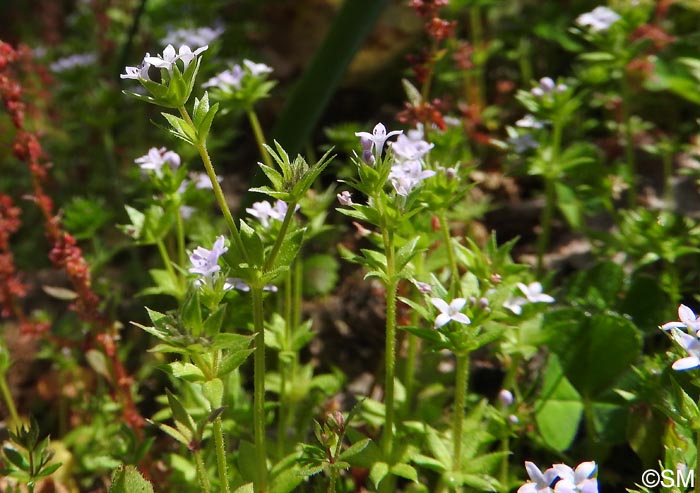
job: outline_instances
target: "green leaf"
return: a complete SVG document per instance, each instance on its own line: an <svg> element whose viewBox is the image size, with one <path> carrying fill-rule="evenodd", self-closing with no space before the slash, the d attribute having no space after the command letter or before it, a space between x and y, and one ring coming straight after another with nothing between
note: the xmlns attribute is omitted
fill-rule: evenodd
<svg viewBox="0 0 700 493"><path fill-rule="evenodd" d="M287 234L283 240L272 268L287 267L291 265L297 258L303 242L306 229L303 228Z"/></svg>
<svg viewBox="0 0 700 493"><path fill-rule="evenodd" d="M204 329L202 318L201 307L199 295L199 290L193 290L190 295L185 300L181 312L182 321L187 331L195 337L199 337Z"/></svg>
<svg viewBox="0 0 700 493"><path fill-rule="evenodd" d="M264 248L262 240L253 228L248 225L245 221L240 221L240 229L241 239L248 255L249 262L252 266L261 267L264 265Z"/></svg>
<svg viewBox="0 0 700 493"><path fill-rule="evenodd" d="M211 405L212 409L220 408L222 406L224 391L224 386L222 380L218 378L215 378L210 380L203 383L202 386L203 393Z"/></svg>
<svg viewBox="0 0 700 493"><path fill-rule="evenodd" d="M544 377L543 385L535 414L535 418L540 432L546 444L555 450L560 451L566 450L572 443L576 435L583 412L584 407L580 395L564 375L559 359L554 355L550 355Z"/></svg>
<svg viewBox="0 0 700 493"><path fill-rule="evenodd" d="M193 419L182 404L177 398L177 397L166 388L166 393L169 405L177 428L189 442L196 436L196 426Z"/></svg>
<svg viewBox="0 0 700 493"><path fill-rule="evenodd" d="M223 377L242 365L249 356L254 352L254 348L246 349L231 351L225 355L220 364L217 373L217 377Z"/></svg>
<svg viewBox="0 0 700 493"><path fill-rule="evenodd" d="M381 482L389 473L389 465L384 462L377 462L371 466L370 471L370 478L377 489Z"/></svg>
<svg viewBox="0 0 700 493"><path fill-rule="evenodd" d="M369 444L371 440L369 438L365 438L355 443L348 448L339 455L339 459L346 460L351 457L358 454L364 450Z"/></svg>
<svg viewBox="0 0 700 493"><path fill-rule="evenodd" d="M215 311L208 316L203 325L204 333L209 336L214 336L220 333L223 324L227 306L228 305L224 304L220 306Z"/></svg>
<svg viewBox="0 0 700 493"><path fill-rule="evenodd" d="M340 265L336 258L330 255L324 254L316 254L304 259L303 263L304 275L304 282L303 284L304 294L308 296L323 295L329 294L335 287L339 279L338 272Z"/></svg>
<svg viewBox="0 0 700 493"><path fill-rule="evenodd" d="M29 464L25 457L16 450L9 446L3 447L3 452L8 461L22 471L29 471Z"/></svg>
<svg viewBox="0 0 700 493"><path fill-rule="evenodd" d="M112 479L112 484L109 490L109 493L153 493L154 491L151 483L144 478L134 466L130 465L120 466L115 472Z"/></svg>
<svg viewBox="0 0 700 493"><path fill-rule="evenodd" d="M196 382L205 380L205 376L201 369L191 363L175 362L170 362L168 366L173 376L189 382Z"/></svg>
<svg viewBox="0 0 700 493"><path fill-rule="evenodd" d="M418 481L417 472L414 467L404 463L400 463L392 466L391 469L391 473L397 476L416 482Z"/></svg>

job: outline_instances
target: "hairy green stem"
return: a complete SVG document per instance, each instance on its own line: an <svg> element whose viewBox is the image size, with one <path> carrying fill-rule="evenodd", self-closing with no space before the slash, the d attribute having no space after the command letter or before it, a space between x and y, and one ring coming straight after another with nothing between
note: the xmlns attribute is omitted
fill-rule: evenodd
<svg viewBox="0 0 700 493"><path fill-rule="evenodd" d="M255 493L267 493L267 457L265 441L265 354L264 327L263 294L263 288L258 286L251 286L251 290L253 305L253 316L255 335L254 368L254 428L257 470L254 485Z"/></svg>
<svg viewBox="0 0 700 493"><path fill-rule="evenodd" d="M695 471L689 471L693 473L693 480L694 484L693 493L700 493L700 480L697 475L700 470L700 451L700 434L700 430L696 430L696 462Z"/></svg>
<svg viewBox="0 0 700 493"><path fill-rule="evenodd" d="M297 201L293 201L288 203L288 207L278 235L272 249L267 257L263 268L263 272L268 272L273 266L281 247L293 218L296 211Z"/></svg>
<svg viewBox="0 0 700 493"><path fill-rule="evenodd" d="M181 268L185 268L186 262L185 239L183 220L179 210L178 209L176 216L176 236L177 240L178 260L178 264Z"/></svg>
<svg viewBox="0 0 700 493"><path fill-rule="evenodd" d="M264 163L267 167L274 168L271 158L269 154L264 147L264 145L266 142L260 123L254 110L252 109L247 110L247 115L249 119L250 124L253 130L258 148Z"/></svg>
<svg viewBox="0 0 700 493"><path fill-rule="evenodd" d="M443 239L447 253L450 272L450 288L449 293L452 298L458 297L460 289L459 288L459 274L453 245L445 210L442 210L438 216Z"/></svg>
<svg viewBox="0 0 700 493"><path fill-rule="evenodd" d="M397 280L395 270L395 258L393 233L383 227L383 238L387 265L386 274L387 278L386 293L386 326L385 359L385 427L383 439L383 448L387 461L391 456L393 450L394 418L395 413L394 404L394 383L396 352L396 310Z"/></svg>
<svg viewBox="0 0 700 493"><path fill-rule="evenodd" d="M220 483L221 493L230 493L226 456L226 450L223 431L222 420L221 416L218 416L213 423L213 431L215 442L218 474Z"/></svg>
<svg viewBox="0 0 700 493"><path fill-rule="evenodd" d="M453 472L457 473L461 471L463 423L464 421L464 412L468 388L469 366L469 353L456 355L457 362L456 377L455 399L454 403L452 432L453 436L453 447L452 468Z"/></svg>
<svg viewBox="0 0 700 493"><path fill-rule="evenodd" d="M206 143L194 143L197 149L203 162L207 174L214 190L215 197L225 219L236 247L245 260L248 260L248 255L230 210L227 203L206 147ZM194 128L196 128L189 114L184 106L178 108L181 115L186 122Z"/></svg>
<svg viewBox="0 0 700 493"><path fill-rule="evenodd" d="M13 424L18 427L20 426L20 420L18 412L11 394L4 373L0 373L0 392L4 400L9 413ZM10 423L7 423L9 428Z"/></svg>
<svg viewBox="0 0 700 493"><path fill-rule="evenodd" d="M206 468L203 460L202 455L200 450L194 450L193 453L195 460L196 469L199 486L202 493L210 493L210 484Z"/></svg>
<svg viewBox="0 0 700 493"><path fill-rule="evenodd" d="M156 245L158 249L163 263L168 274L177 285L180 285L180 278L175 271L172 265L169 254L165 245L163 241L160 239L156 241Z"/></svg>

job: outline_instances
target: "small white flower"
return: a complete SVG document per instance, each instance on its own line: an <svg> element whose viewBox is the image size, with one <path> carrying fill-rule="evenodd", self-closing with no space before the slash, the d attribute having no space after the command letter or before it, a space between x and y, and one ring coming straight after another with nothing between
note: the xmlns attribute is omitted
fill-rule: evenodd
<svg viewBox="0 0 700 493"><path fill-rule="evenodd" d="M202 27L189 29L184 27L173 31L169 31L166 36L162 41L162 45L176 45L199 46L208 45L215 40L224 32L224 28L220 26L213 28L206 26Z"/></svg>
<svg viewBox="0 0 700 493"><path fill-rule="evenodd" d="M82 67L90 66L95 64L97 60L97 55L94 53L83 53L81 54L74 54L67 57L61 58L50 64L49 68L54 72L61 72L71 70Z"/></svg>
<svg viewBox="0 0 700 493"><path fill-rule="evenodd" d="M189 258L192 266L189 270L190 273L197 274L210 279L214 273L218 272L222 269L218 264L219 259L228 249L224 244L224 236L220 235L216 240L211 250L206 249L202 247L198 247L191 253Z"/></svg>
<svg viewBox="0 0 700 493"><path fill-rule="evenodd" d="M139 165L142 170L147 171L153 171L157 177L162 177L162 169L165 164L169 165L172 170L174 170L180 166L181 160L179 155L173 151L168 150L164 147L158 148L152 147L147 154L136 159L135 163Z"/></svg>
<svg viewBox="0 0 700 493"><path fill-rule="evenodd" d="M259 77L266 74L273 72L273 69L269 66L263 63L256 63L248 59L244 59L243 64L245 67L253 77Z"/></svg>
<svg viewBox="0 0 700 493"><path fill-rule="evenodd" d="M521 292L525 295L525 298L521 297L515 297L511 296L503 305L506 309L508 309L518 316L522 313L522 306L528 303L551 303L555 301L553 297L542 292L542 285L538 282L534 282L527 285L521 283L517 283L517 286Z"/></svg>
<svg viewBox="0 0 700 493"><path fill-rule="evenodd" d="M183 61L185 69L193 59L208 48L208 46L204 46L197 49L193 52L187 45L180 46L178 54L172 44L169 44L164 50L162 55L158 55L157 57L145 56L144 61L156 67L172 72L173 65L180 59Z"/></svg>
<svg viewBox="0 0 700 493"><path fill-rule="evenodd" d="M398 136L396 141L391 144L391 148L394 155L398 160L421 160L434 146L421 138L422 136L422 128L420 131L414 130L409 131L409 135L407 136L402 134Z"/></svg>
<svg viewBox="0 0 700 493"><path fill-rule="evenodd" d="M390 131L387 135L386 128L382 123L378 123L374 128L371 134L367 132L356 132L355 135L362 138L367 139L371 142L376 154L381 156L384 145L387 140L394 135L398 135L404 132L401 130Z"/></svg>
<svg viewBox="0 0 700 493"><path fill-rule="evenodd" d="M283 200L277 200L274 206L268 201L255 202L251 208L247 208L246 211L251 215L259 220L264 228L268 228L270 224L270 218L282 222L287 212L288 206Z"/></svg>
<svg viewBox="0 0 700 493"><path fill-rule="evenodd" d="M553 464L553 468L559 478L554 487L555 493L598 493L598 486L597 479L592 477L596 471L596 463L592 460L578 465L575 470L564 464Z"/></svg>
<svg viewBox="0 0 700 493"><path fill-rule="evenodd" d="M344 206L349 206L353 205L353 203L351 195L349 191L344 191L338 194L337 193L337 198L340 204Z"/></svg>
<svg viewBox="0 0 700 493"><path fill-rule="evenodd" d="M569 88L564 84L556 84L552 78L548 77L540 78L539 85L532 89L531 93L537 97L541 97L552 94L555 92L564 92Z"/></svg>
<svg viewBox="0 0 700 493"><path fill-rule="evenodd" d="M408 196L413 189L424 179L434 176L437 172L430 170L423 170L420 160L411 160L410 161L398 162L394 164L388 177L392 184L398 195L404 196Z"/></svg>
<svg viewBox="0 0 700 493"><path fill-rule="evenodd" d="M533 138L531 134L524 134L509 138L507 141L512 147L514 152L518 153L522 153L528 151L526 150L533 149L539 147L539 143Z"/></svg>
<svg viewBox="0 0 700 493"><path fill-rule="evenodd" d="M527 114L522 118L515 123L516 127L524 128L541 129L544 127L544 123L542 121L538 120L531 114Z"/></svg>
<svg viewBox="0 0 700 493"><path fill-rule="evenodd" d="M700 341L696 336L688 334L674 327L671 331L673 339L688 353L687 357L679 359L673 363L672 368L678 371L688 370L696 368L700 366Z"/></svg>
<svg viewBox="0 0 700 493"><path fill-rule="evenodd" d="M576 24L582 27L588 27L593 32L599 32L608 30L612 25L620 20L621 16L611 9L604 6L598 6L593 11L582 14L576 18Z"/></svg>
<svg viewBox="0 0 700 493"><path fill-rule="evenodd" d="M449 304L440 298L431 298L431 303L441 312L436 318L434 324L434 328L440 328L452 320L453 321L463 324L470 324L471 320L466 315L460 312L465 307L467 299L463 298L454 298Z"/></svg>
<svg viewBox="0 0 700 493"><path fill-rule="evenodd" d="M553 468L548 469L543 472L532 462L526 461L525 466L526 470L531 481L524 484L517 491L517 493L552 493L551 485L558 475Z"/></svg>
<svg viewBox="0 0 700 493"><path fill-rule="evenodd" d="M213 186L209 177L207 173L201 172L191 172L189 175L196 189L209 189L213 190ZM219 183L223 181L222 177L217 175L216 178Z"/></svg>
<svg viewBox="0 0 700 493"><path fill-rule="evenodd" d="M239 278L227 278L224 284L223 289L228 290L234 289L243 292L250 292L250 286L246 282ZM274 285L267 285L263 287L263 291L272 292L278 292L278 287Z"/></svg>
<svg viewBox="0 0 700 493"><path fill-rule="evenodd" d="M184 64L185 70L189 65L194 58L198 55L207 49L208 49L208 45L206 45L197 49L193 52L187 45L181 45L179 51L178 58L182 60Z"/></svg>
<svg viewBox="0 0 700 493"><path fill-rule="evenodd" d="M678 309L679 321L674 321L663 324L660 328L667 331L673 328L686 328L696 334L700 331L700 316L696 316L692 309L683 304L681 304Z"/></svg>
<svg viewBox="0 0 700 493"><path fill-rule="evenodd" d="M422 282L415 279L411 279L411 281L418 290L420 293L427 294L432 294L433 290L431 285L428 283Z"/></svg>
<svg viewBox="0 0 700 493"><path fill-rule="evenodd" d="M229 69L223 71L210 79L202 85L203 88L214 87L230 92L241 89L243 77L245 76L245 73L241 67L237 63Z"/></svg>

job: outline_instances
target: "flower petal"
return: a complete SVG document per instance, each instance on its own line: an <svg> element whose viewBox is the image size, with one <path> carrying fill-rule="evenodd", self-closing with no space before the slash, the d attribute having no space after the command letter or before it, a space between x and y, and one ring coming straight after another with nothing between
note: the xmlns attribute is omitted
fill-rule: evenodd
<svg viewBox="0 0 700 493"><path fill-rule="evenodd" d="M450 302L449 307L452 310L456 312L460 312L464 307L466 305L466 301L468 301L464 298L455 298Z"/></svg>
<svg viewBox="0 0 700 493"><path fill-rule="evenodd" d="M451 319L449 315L445 313L440 313L436 318L434 324L434 328L439 328L443 326L448 323Z"/></svg>
<svg viewBox="0 0 700 493"><path fill-rule="evenodd" d="M692 369L696 368L700 366L700 359L691 355L690 357L683 358L673 363L672 368L677 371L683 371Z"/></svg>
<svg viewBox="0 0 700 493"><path fill-rule="evenodd" d="M457 314L452 315L451 319L455 321L466 325L471 323L471 321L465 314L461 313L457 313Z"/></svg>
<svg viewBox="0 0 700 493"><path fill-rule="evenodd" d="M430 300L434 307L438 309L441 313L445 313L449 312L449 306L445 301L440 298L431 298Z"/></svg>

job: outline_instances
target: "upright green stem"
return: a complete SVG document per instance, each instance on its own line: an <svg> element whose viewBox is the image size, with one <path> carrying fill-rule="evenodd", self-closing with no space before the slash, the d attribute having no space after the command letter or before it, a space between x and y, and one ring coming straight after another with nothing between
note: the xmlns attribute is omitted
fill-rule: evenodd
<svg viewBox="0 0 700 493"><path fill-rule="evenodd" d="M393 449L394 418L395 414L394 403L394 385L396 350L396 308L397 282L395 270L395 257L393 237L393 233L383 227L383 235L387 267L386 273L388 281L386 287L386 330L385 353L385 427L383 439L383 449L387 460L391 457Z"/></svg>
<svg viewBox="0 0 700 493"><path fill-rule="evenodd" d="M700 478L698 478L698 471L700 471L700 451L700 435L700 429L696 433L696 465L693 478L694 484L693 493L700 493Z"/></svg>
<svg viewBox="0 0 700 493"><path fill-rule="evenodd" d="M484 105L483 100L485 92L483 77L483 60L485 56L483 52L483 32L480 6L476 5L470 8L469 15L471 40L474 51L473 57L476 61L475 67L471 78L472 82L472 99L469 101L481 111Z"/></svg>
<svg viewBox="0 0 700 493"><path fill-rule="evenodd" d="M202 493L210 493L210 484L206 468L200 450L194 450L193 453L195 460L197 475L198 482Z"/></svg>
<svg viewBox="0 0 700 493"><path fill-rule="evenodd" d="M636 168L633 133L631 124L630 99L630 91L629 84L626 77L623 72L621 83L622 102L621 107L624 130L625 150L625 158L629 183L628 198L628 206L631 210L636 204Z"/></svg>
<svg viewBox="0 0 700 493"><path fill-rule="evenodd" d="M265 441L265 353L264 330L263 287L251 286L251 290L253 305L253 316L255 335L254 370L254 428L257 470L254 485L255 493L267 493L267 467L266 463L267 457Z"/></svg>
<svg viewBox="0 0 700 493"><path fill-rule="evenodd" d="M449 227L446 215L446 211L442 210L438 216L443 239L447 253L450 272L450 297L458 297L459 291L459 277L457 263Z"/></svg>
<svg viewBox="0 0 700 493"><path fill-rule="evenodd" d="M237 249L241 254L245 260L248 260L248 255L239 233L238 229L233 218L218 180L206 147L206 143L194 143L197 149L203 162L206 171L212 185L217 202L223 214ZM184 120L194 128L194 124L189 114L184 106L177 108Z"/></svg>
<svg viewBox="0 0 700 493"><path fill-rule="evenodd" d="M9 412L12 422L16 426L20 426L20 421L19 416L13 399L8 387L6 379L4 373L0 373L0 392L5 402L7 408ZM9 428L10 423L7 423Z"/></svg>
<svg viewBox="0 0 700 493"><path fill-rule="evenodd" d="M284 218L275 242L271 251L265 260L263 271L266 272L272 268L278 254L295 213L297 202L293 201L288 204L287 211Z"/></svg>
<svg viewBox="0 0 700 493"><path fill-rule="evenodd" d="M230 491L228 476L226 456L226 450L224 440L222 421L221 416L218 416L213 423L213 431L215 442L217 461L217 467L221 490L221 493L229 493Z"/></svg>
<svg viewBox="0 0 700 493"><path fill-rule="evenodd" d="M465 354L456 354L457 360L455 398L453 414L453 458L452 471L458 473L461 469L463 424L469 374L469 353Z"/></svg>
<svg viewBox="0 0 700 493"><path fill-rule="evenodd" d="M185 241L184 226L182 217L178 209L176 216L176 235L177 239L178 259L178 265L182 268L184 268L186 263Z"/></svg>
<svg viewBox="0 0 700 493"><path fill-rule="evenodd" d="M271 158L269 154L264 147L266 141L260 124L256 114L253 109L249 109L247 113L251 127L252 127L259 150L262 158L265 165L272 168L273 164Z"/></svg>
<svg viewBox="0 0 700 493"><path fill-rule="evenodd" d="M169 254L165 245L163 241L159 239L155 242L158 249L163 263L168 274L177 285L180 285L180 279L176 273L172 265Z"/></svg>
<svg viewBox="0 0 700 493"><path fill-rule="evenodd" d="M551 232L552 222L554 214L556 197L555 193L554 182L558 175L558 162L561 143L562 127L559 117L554 122L549 169L551 170L544 175L545 185L545 204L541 215L540 222L541 232L537 244L537 271L540 276L544 273L544 256L549 246Z"/></svg>

